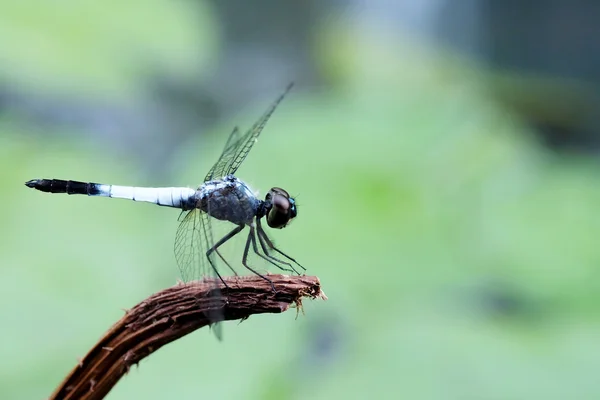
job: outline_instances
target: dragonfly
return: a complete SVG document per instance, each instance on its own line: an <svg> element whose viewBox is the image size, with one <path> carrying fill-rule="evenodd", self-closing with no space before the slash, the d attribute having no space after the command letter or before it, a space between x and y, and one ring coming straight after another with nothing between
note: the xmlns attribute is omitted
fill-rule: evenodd
<svg viewBox="0 0 600 400"><path fill-rule="evenodd" d="M271 116L294 84L289 84L285 90L250 129L243 134L236 126L229 136L220 156L206 175L202 184L196 190L185 187L135 187L56 179L34 179L26 182L25 186L44 192L74 194L124 199L152 203L162 206L181 209L180 222L175 235L174 254L184 282L207 278L218 278L227 289L229 284L223 279L224 271L219 270L225 266L237 277L238 271L220 250L223 245L248 227L248 232L240 262L243 267L267 281L275 292L272 281L248 262L250 251L261 259L283 271L300 275L299 270L306 271L303 266L276 246L262 225L263 218L270 228L281 229L288 225L298 214L296 201L283 188L273 187L267 192L264 200L257 197L245 182L234 175L248 155ZM231 223L233 228L226 234L214 241L212 225L215 219ZM223 262L217 264L217 258Z"/></svg>

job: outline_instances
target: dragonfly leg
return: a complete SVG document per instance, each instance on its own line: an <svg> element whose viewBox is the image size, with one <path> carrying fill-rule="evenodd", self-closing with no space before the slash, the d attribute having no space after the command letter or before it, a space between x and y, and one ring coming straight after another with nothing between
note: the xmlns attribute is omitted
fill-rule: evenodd
<svg viewBox="0 0 600 400"><path fill-rule="evenodd" d="M282 255L294 263L305 271L306 269L293 258L284 253L276 247L275 247L273 243L269 238L263 228L259 220L258 222L257 220L257 231L260 239L264 240L267 244L270 249Z"/></svg>
<svg viewBox="0 0 600 400"><path fill-rule="evenodd" d="M268 252L268 250L260 237L259 236L259 241L261 245L262 249L265 254L260 253L257 244L256 237L256 233L253 233L252 238L252 243L253 249L255 254L272 264L281 270L292 273L297 272L289 263L280 260L276 258L271 256ZM278 264L279 263L290 266L292 268L285 268Z"/></svg>
<svg viewBox="0 0 600 400"><path fill-rule="evenodd" d="M259 233L258 235L258 239L265 256L269 259L269 261L280 269L285 271L299 275L298 271L294 267L291 263L282 260L275 257L271 255L264 239ZM280 264L285 265L290 268L283 268ZM264 258L264 257L255 250L258 255Z"/></svg>
<svg viewBox="0 0 600 400"><path fill-rule="evenodd" d="M255 237L254 239L255 232L254 228L250 225L250 231L247 238L242 259L242 264L249 270L263 279L270 283L270 284L274 293L276 291L275 287L272 281L265 276L261 274L248 265L247 261L250 245L252 241L256 247Z"/></svg>
<svg viewBox="0 0 600 400"><path fill-rule="evenodd" d="M237 234L243 230L244 226L243 224L239 225L222 238L206 252L206 256L213 270L224 285L228 288L228 286L223 279L210 257L210 256L214 251L218 255L225 264L233 271L236 276L237 274L230 264L228 263L218 250L219 247L232 238Z"/></svg>

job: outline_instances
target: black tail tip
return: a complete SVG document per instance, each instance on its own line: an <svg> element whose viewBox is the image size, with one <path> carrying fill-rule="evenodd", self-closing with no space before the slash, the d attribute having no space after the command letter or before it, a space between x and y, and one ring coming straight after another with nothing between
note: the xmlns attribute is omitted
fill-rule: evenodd
<svg viewBox="0 0 600 400"><path fill-rule="evenodd" d="M35 188L39 181L38 179L32 179L34 180L30 180L26 182L25 181L25 185L30 188Z"/></svg>

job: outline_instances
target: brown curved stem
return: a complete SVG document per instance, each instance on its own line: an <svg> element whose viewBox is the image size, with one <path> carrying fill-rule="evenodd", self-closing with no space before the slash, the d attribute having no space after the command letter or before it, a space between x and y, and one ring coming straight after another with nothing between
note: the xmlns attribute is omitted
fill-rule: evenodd
<svg viewBox="0 0 600 400"><path fill-rule="evenodd" d="M228 288L219 281L215 283L197 282L177 285L152 295L128 311L98 342L69 374L50 397L50 399L101 399L109 392L122 376L128 372L130 367L163 346L209 324L208 315L221 315L224 320L246 319L254 314L267 313L283 313L294 303L300 310L303 297L326 299L317 277L306 276L267 275L277 290L274 294L270 283L258 276L225 278ZM219 289L216 294L210 293L215 284Z"/></svg>

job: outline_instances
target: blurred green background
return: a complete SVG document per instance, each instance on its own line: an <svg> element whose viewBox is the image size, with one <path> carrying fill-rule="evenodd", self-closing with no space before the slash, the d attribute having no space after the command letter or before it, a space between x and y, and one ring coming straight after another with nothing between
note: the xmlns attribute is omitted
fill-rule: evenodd
<svg viewBox="0 0 600 400"><path fill-rule="evenodd" d="M329 399L333 398L488 399L600 399L596 372L600 366L600 252L595 243L600 236L597 94L598 53L577 40L591 10L573 6L565 18L552 0L532 14L512 4L494 20L481 11L486 2L472 1L473 13L448 12L449 2L372 2L291 3L278 2L137 0L128 2L42 1L33 7L22 1L0 2L0 222L0 336L0 397L4 399L45 399L96 340L130 307L155 292L174 284L179 277L172 250L178 211L133 202L38 193L22 185L31 178L57 178L140 186L198 186L220 151L233 126L249 127L291 80L297 84L275 114L237 175L264 194L271 186L282 186L298 197L299 217L288 230L271 232L279 245L321 279L328 301L305 302L305 314L263 315L224 324L225 340L220 343L205 329L167 346L140 363L108 394L110 399L157 398ZM539 31L548 28L565 40L558 44ZM563 58L559 45L572 50ZM581 45L576 55L569 40Z"/></svg>

